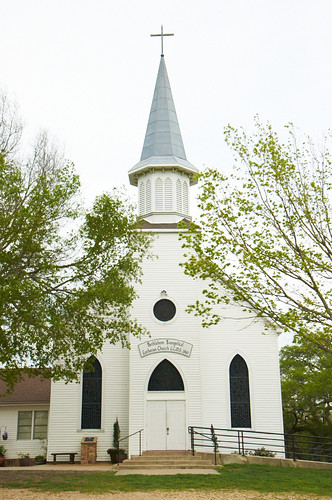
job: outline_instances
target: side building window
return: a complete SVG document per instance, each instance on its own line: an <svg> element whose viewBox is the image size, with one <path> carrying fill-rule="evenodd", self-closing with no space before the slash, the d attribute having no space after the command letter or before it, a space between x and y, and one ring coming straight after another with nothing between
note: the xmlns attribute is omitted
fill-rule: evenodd
<svg viewBox="0 0 332 500"><path fill-rule="evenodd" d="M43 439L47 439L48 411L19 411L18 415L17 440Z"/></svg>
<svg viewBox="0 0 332 500"><path fill-rule="evenodd" d="M245 360L240 355L236 355L233 359L230 365L229 375L230 379L230 394L231 416L231 427L238 427L251 428L250 398L248 369Z"/></svg>
<svg viewBox="0 0 332 500"><path fill-rule="evenodd" d="M101 429L101 403L102 381L102 370L99 361L95 358L92 359L92 371L83 371L82 400L82 405L81 428L84 429Z"/></svg>

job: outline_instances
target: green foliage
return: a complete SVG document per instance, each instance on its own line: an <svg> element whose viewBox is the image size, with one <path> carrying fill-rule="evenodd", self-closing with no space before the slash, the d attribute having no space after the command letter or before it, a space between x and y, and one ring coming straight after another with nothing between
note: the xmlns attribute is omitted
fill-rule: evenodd
<svg viewBox="0 0 332 500"><path fill-rule="evenodd" d="M141 278L140 264L147 252L149 238L143 232L135 230L137 222L133 207L121 193L103 194L97 198L92 208L85 211L79 204L79 180L71 163L67 162L49 142L45 133L37 138L31 157L24 160L15 156L13 151L18 148L21 129L6 125L9 111L1 108L0 101L0 189L0 363L5 369L0 371L0 377L11 385L19 379L23 371L69 381L77 378L87 358L101 350L106 341L129 347L129 334L140 335L146 332L127 312L136 296L134 285Z"/></svg>
<svg viewBox="0 0 332 500"><path fill-rule="evenodd" d="M332 417L331 413L332 407L332 353L326 353L323 357L310 343L299 345L286 346L281 351L280 367L283 402L285 433L303 433L318 436L332 436Z"/></svg>
<svg viewBox="0 0 332 500"><path fill-rule="evenodd" d="M189 275L207 280L203 300L191 305L188 309L202 317L203 325L217 324L222 317L221 304L240 303L245 310L267 319L266 326L293 333L296 340L306 339L323 352L331 352L332 314L332 248L331 201L332 173L331 158L326 141L318 153L309 138L298 143L293 128L287 126L288 142L284 145L269 125L262 125L256 119L255 132L252 136L228 126L225 131L226 141L235 153L238 162L229 178L215 170L209 169L200 174L201 188L199 199L201 214L199 224L192 224L188 232L182 234L189 255L183 269Z"/></svg>
<svg viewBox="0 0 332 500"><path fill-rule="evenodd" d="M253 456L271 457L275 457L276 454L273 452L269 450L265 449L265 447L263 447L259 448L255 449L257 450L251 451L247 454Z"/></svg>
<svg viewBox="0 0 332 500"><path fill-rule="evenodd" d="M214 451L217 452L218 452L219 448L217 435L216 434L214 428L214 427L211 423L211 439L214 444Z"/></svg>
<svg viewBox="0 0 332 500"><path fill-rule="evenodd" d="M5 445L0 445L0 455L5 455L5 454L7 450L4 446Z"/></svg>
<svg viewBox="0 0 332 500"><path fill-rule="evenodd" d="M120 433L120 428L118 420L118 418L116 418L116 420L113 425L113 447L117 449L119 445Z"/></svg>

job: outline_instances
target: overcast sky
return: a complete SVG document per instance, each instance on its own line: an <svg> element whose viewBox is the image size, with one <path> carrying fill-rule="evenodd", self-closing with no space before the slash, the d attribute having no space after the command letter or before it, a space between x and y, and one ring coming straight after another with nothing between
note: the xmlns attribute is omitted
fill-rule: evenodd
<svg viewBox="0 0 332 500"><path fill-rule="evenodd" d="M188 159L200 169L205 165L224 170L230 167L232 160L223 139L223 127L228 123L249 128L257 112L263 120L269 120L277 130L290 121L315 137L320 137L331 127L332 111L332 28L332 0L139 0L0 0L1 14L1 44L0 87L16 100L27 127L29 141L40 128L47 129L65 148L67 157L73 161L81 178L83 195L89 201L105 190L120 185L128 185L127 172L140 158L160 56L160 38L150 38L150 33L159 33L161 23L166 31L176 35L165 39L165 57L180 125Z"/></svg>
<svg viewBox="0 0 332 500"><path fill-rule="evenodd" d="M74 162L81 178L83 195L90 204L95 196L115 186L128 185L127 172L140 158L160 57L160 39L150 37L150 33L158 33L162 23L165 31L176 35L165 39L165 58L188 160L200 169L206 166L228 171L232 164L232 158L223 140L223 127L229 123L250 129L255 114L270 122L279 131L290 121L315 138L321 138L331 126L332 116L332 0L75 0L0 0L0 88L17 102L26 125L28 144L39 129L46 129L65 149L67 157ZM136 188L131 188L132 195L136 198Z"/></svg>

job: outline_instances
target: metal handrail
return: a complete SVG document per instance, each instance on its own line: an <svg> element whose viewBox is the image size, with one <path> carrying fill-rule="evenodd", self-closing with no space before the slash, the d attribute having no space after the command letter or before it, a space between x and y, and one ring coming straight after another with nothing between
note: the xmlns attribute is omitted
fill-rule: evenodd
<svg viewBox="0 0 332 500"><path fill-rule="evenodd" d="M119 465L119 452L120 448L119 444L120 442L129 438L137 434L139 434L139 456L143 455L142 454L141 435L144 429L141 429L125 437L118 440L117 445L117 458L118 462L117 462Z"/></svg>
<svg viewBox="0 0 332 500"><path fill-rule="evenodd" d="M213 448L216 462L217 449L221 448L226 451L237 450L239 454L245 455L245 454L256 451L258 447L267 447L274 453L283 453L286 457L290 457L294 460L322 460L328 462L332 462L332 438L324 436L296 435L287 433L278 433L259 431L231 429L222 429L210 427L189 426L188 431L191 436L191 444L192 454L195 454L195 447L206 448Z"/></svg>

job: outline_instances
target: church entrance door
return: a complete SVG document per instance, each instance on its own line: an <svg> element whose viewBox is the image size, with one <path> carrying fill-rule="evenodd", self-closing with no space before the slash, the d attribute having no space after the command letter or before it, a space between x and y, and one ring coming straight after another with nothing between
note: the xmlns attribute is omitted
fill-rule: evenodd
<svg viewBox="0 0 332 500"><path fill-rule="evenodd" d="M185 450L186 436L185 401L181 400L152 400L147 402L147 450Z"/></svg>

